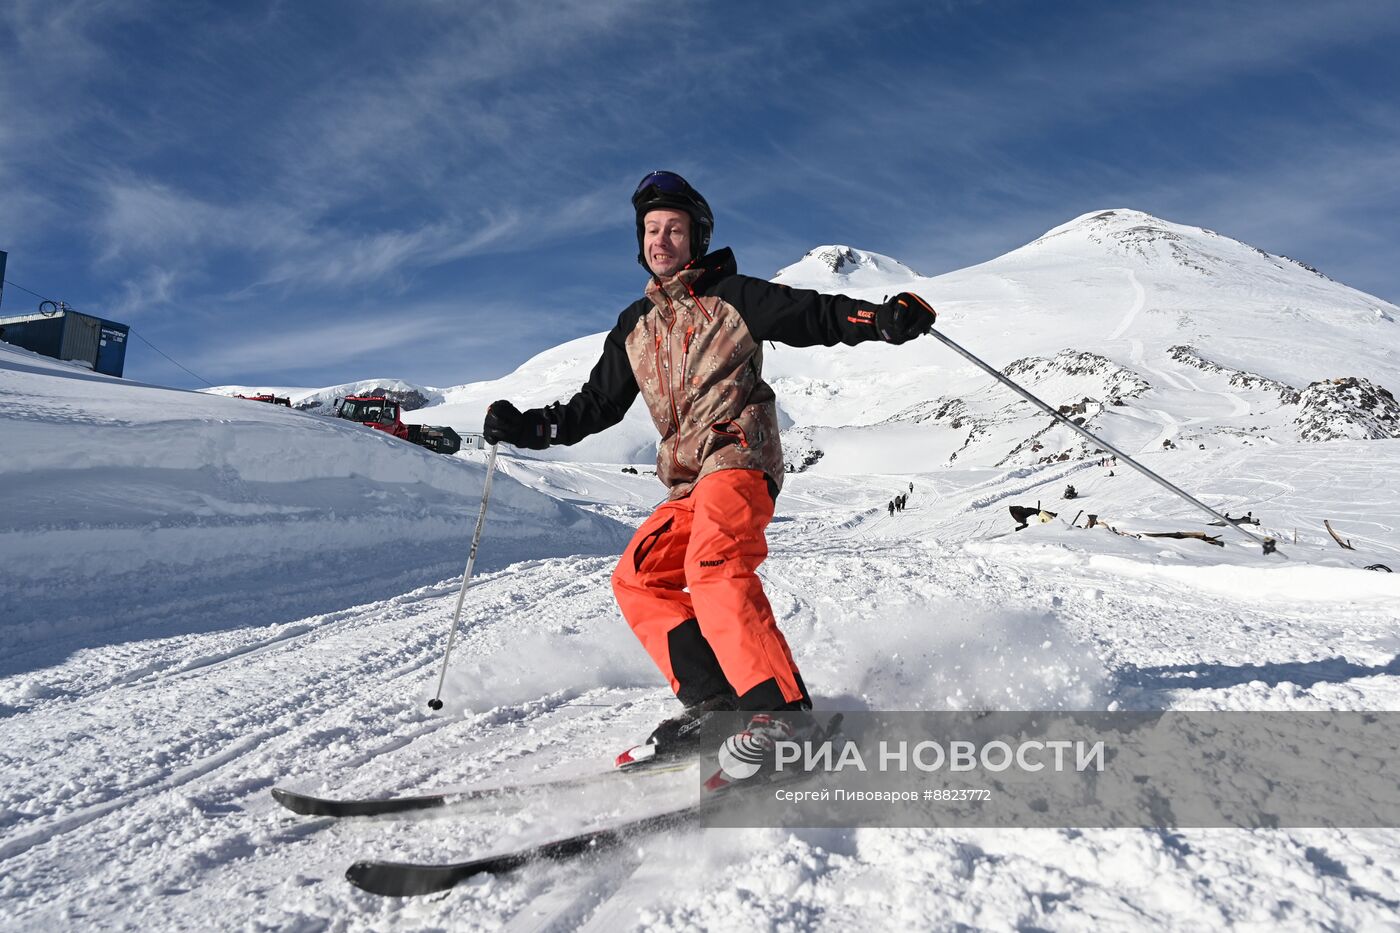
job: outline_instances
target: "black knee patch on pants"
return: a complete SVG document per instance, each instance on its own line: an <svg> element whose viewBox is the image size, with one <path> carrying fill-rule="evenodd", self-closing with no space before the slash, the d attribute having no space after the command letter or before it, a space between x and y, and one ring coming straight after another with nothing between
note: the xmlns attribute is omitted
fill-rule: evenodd
<svg viewBox="0 0 1400 933"><path fill-rule="evenodd" d="M685 621L668 632L668 650L673 674L679 686L677 692L678 699L686 706L692 706L721 693L732 692L713 650L702 634L697 620L692 618Z"/></svg>

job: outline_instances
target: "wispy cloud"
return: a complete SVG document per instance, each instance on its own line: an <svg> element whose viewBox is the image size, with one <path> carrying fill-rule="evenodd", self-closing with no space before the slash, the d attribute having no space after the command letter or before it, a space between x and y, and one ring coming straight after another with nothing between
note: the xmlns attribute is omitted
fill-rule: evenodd
<svg viewBox="0 0 1400 933"><path fill-rule="evenodd" d="M547 281L550 296L507 310L514 329L491 339L485 355L498 366L558 339L548 317L564 287L590 288L567 299L571 326L606 320L637 286L626 194L641 171L667 166L692 175L718 210L717 243L737 246L744 270L767 275L820 242L844 242L892 254L929 273L992 257L1089 208L1130 205L1262 243L1346 276L1346 248L1362 270L1398 231L1378 215L1400 205L1385 152L1400 151L1400 108L1343 59L1370 56L1400 28L1393 4L1355 0L1278 10L1269 4L1065 5L871 2L858 7L796 3L692 5L663 10L632 0L468 5L422 0L393 5L269 2L172 8L138 0L15 0L0 7L0 234L30 257L45 256L55 281L83 284L111 312L181 328L192 346L214 334L221 345L210 365L255 365L258 354L226 355L248 338L236 320L313 345L327 323L398 310L447 327L450 308L507 308L501 296ZM405 343L380 343L375 359L412 359ZM352 346L335 344L327 358L359 368ZM271 359L297 359L268 346Z"/></svg>
<svg viewBox="0 0 1400 933"><path fill-rule="evenodd" d="M141 16L146 0L10 0L0 5L0 192L0 228L10 249L42 248L47 237L62 233L71 238L83 218L82 200L74 198L80 153L90 146L80 135L95 107L80 91L95 76L111 74L113 67L101 40L104 31Z"/></svg>
<svg viewBox="0 0 1400 933"><path fill-rule="evenodd" d="M331 74L263 114L258 140L242 140L250 168L234 171L225 184L197 173L183 183L141 174L126 166L91 176L100 209L98 256L105 264L164 260L173 249L189 264L209 266L230 252L243 254L260 269L252 283L293 287L356 287L366 282L477 255L525 250L564 236L586 234L618 222L618 212L598 210L617 199L605 182L569 166L578 151L598 148L597 122L616 122L628 101L590 102L583 88L546 89L527 79L542 62L587 52L589 43L641 8L636 2L560 4L547 12L531 4L503 5L486 13L430 4L422 8L430 40L413 55L342 77ZM572 121L568 115L588 109L589 121Z"/></svg>
<svg viewBox="0 0 1400 933"><path fill-rule="evenodd" d="M151 311L172 304L178 277L175 270L153 266L142 271L141 275L123 280L121 297L110 307L103 309L106 314L119 320L134 321L146 315Z"/></svg>
<svg viewBox="0 0 1400 933"><path fill-rule="evenodd" d="M513 366L536 352L522 346L520 337L543 341L560 333L559 324L524 315L525 307L507 302L453 298L406 302L383 302L351 310L321 305L280 305L275 326L245 326L190 356L187 361L197 371L220 382L239 383L251 380L275 381L296 371L329 373L353 367L369 376L401 375L431 384L450 385L488 376L503 353Z"/></svg>
<svg viewBox="0 0 1400 933"><path fill-rule="evenodd" d="M264 201L231 205L212 203L161 184L121 181L108 185L98 229L103 243L102 261L109 263L163 263L176 256L193 265L212 265L221 253L236 252L258 259L262 272L230 294L248 294L251 288L276 285L346 288L388 278L401 271L435 266L471 256L529 249L562 237L584 234L617 222L609 208L616 192L595 188L550 205L504 206L468 220L453 216L409 229L381 229L358 233L312 219L294 208Z"/></svg>

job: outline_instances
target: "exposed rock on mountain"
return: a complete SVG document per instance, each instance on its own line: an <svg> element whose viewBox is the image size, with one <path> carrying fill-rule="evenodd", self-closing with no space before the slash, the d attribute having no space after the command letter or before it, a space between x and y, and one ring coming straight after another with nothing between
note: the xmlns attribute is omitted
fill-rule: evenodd
<svg viewBox="0 0 1400 933"><path fill-rule="evenodd" d="M892 280L920 278L919 274L903 263L888 256L843 245L824 245L809 251L797 262L778 271L771 280L781 283L838 290L842 288L872 286ZM814 280L826 283L813 286Z"/></svg>
<svg viewBox="0 0 1400 933"><path fill-rule="evenodd" d="M1072 377L1088 379L1102 389L1095 397L1107 404L1117 404L1123 400L1140 394L1150 389L1151 385L1135 372L1129 370L1098 354L1081 350L1063 349L1052 358L1028 357L1011 362L1002 371L1005 376L1021 384L1038 384L1054 377ZM1049 399L1041 399L1050 404L1056 404Z"/></svg>
<svg viewBox="0 0 1400 933"><path fill-rule="evenodd" d="M967 434L962 442L948 457L949 463L970 457L976 462L992 462L1000 465L1063 460L1093 454L1081 437L1008 389L998 384L984 387L967 398L945 397L912 406L883 423L929 423ZM1067 349L1051 357L1024 357L1003 368L1002 373L1078 424L1087 425L1110 406L1117 407L1152 388L1140 375L1096 353Z"/></svg>
<svg viewBox="0 0 1400 933"><path fill-rule="evenodd" d="M334 414L337 398L352 396L381 396L399 402L405 412L412 411L442 403L442 392L398 380L366 380L323 389L296 399L293 405L296 409L323 414Z"/></svg>
<svg viewBox="0 0 1400 933"><path fill-rule="evenodd" d="M1390 391L1363 378L1346 377L1312 383L1301 393L1300 408L1296 421L1301 439L1309 441L1323 441L1343 439L1377 439L1400 438L1400 405Z"/></svg>
<svg viewBox="0 0 1400 933"><path fill-rule="evenodd" d="M1243 389L1267 391L1276 393L1283 404L1296 404L1299 400L1300 391L1284 383L1253 373L1222 366L1201 356L1192 346L1177 345L1169 348L1167 352L1170 357L1178 361L1207 372L1227 375L1230 386Z"/></svg>

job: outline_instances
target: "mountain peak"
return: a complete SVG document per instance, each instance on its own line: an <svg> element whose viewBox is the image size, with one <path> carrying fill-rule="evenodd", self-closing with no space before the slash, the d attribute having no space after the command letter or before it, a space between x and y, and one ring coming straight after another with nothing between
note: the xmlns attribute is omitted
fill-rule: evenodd
<svg viewBox="0 0 1400 933"><path fill-rule="evenodd" d="M843 245L836 244L819 246L809 251L797 262L782 269L773 277L773 281L810 287L875 287L918 277L918 273L903 263L888 256Z"/></svg>
<svg viewBox="0 0 1400 933"><path fill-rule="evenodd" d="M1046 252L1057 254L1073 252L1101 257L1105 254L1146 267L1162 265L1182 267L1194 273L1207 276L1245 273L1249 270L1275 275L1280 268L1294 272L1300 271L1325 280L1327 276L1303 262L1270 254L1256 247L1206 228L1175 223L1138 210L1127 208L1113 208L1088 212L1050 230L1040 237L1009 255Z"/></svg>
<svg viewBox="0 0 1400 933"><path fill-rule="evenodd" d="M1162 233L1176 233L1182 229L1216 236L1213 232L1194 227L1183 227L1142 211L1128 208L1113 208L1090 211L1052 229L1033 242L1041 243L1066 234L1077 233L1084 236L1121 238L1125 233L1134 232L1141 234L1151 231Z"/></svg>
<svg viewBox="0 0 1400 933"><path fill-rule="evenodd" d="M864 254L850 247L841 245L820 246L808 252L805 258L811 258L826 265L834 274L847 274L864 266L878 266L878 259L872 254Z"/></svg>

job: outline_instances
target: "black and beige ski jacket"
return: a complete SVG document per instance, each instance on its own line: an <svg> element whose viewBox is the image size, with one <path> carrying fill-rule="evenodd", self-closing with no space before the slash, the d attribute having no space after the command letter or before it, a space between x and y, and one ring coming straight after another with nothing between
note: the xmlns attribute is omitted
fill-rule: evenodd
<svg viewBox="0 0 1400 933"><path fill-rule="evenodd" d="M687 496L701 477L723 469L756 469L765 472L776 490L781 487L784 470L774 394L762 377L762 341L769 340L797 347L849 345L880 338L873 323L876 305L842 296L797 289L738 274L732 251L727 248L711 253L672 276L650 281L644 297L625 308L605 342L603 353L582 389L570 400L526 413L544 420L549 443L573 444L620 422L640 391L661 436L656 469L672 500Z"/></svg>

